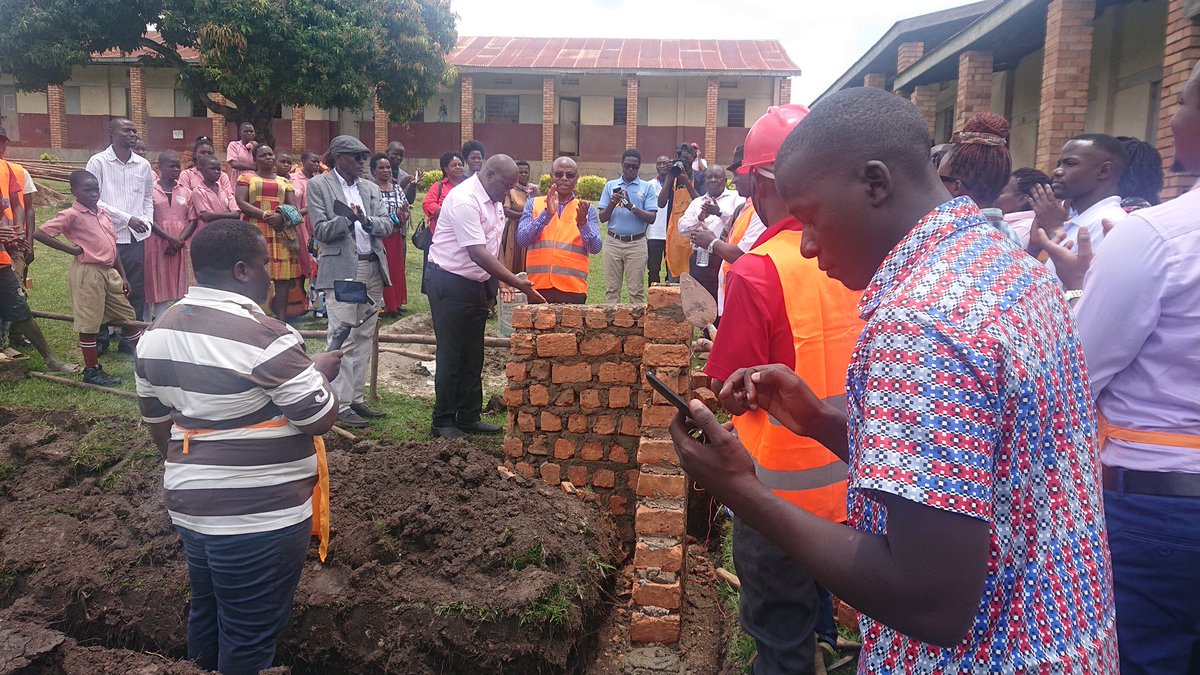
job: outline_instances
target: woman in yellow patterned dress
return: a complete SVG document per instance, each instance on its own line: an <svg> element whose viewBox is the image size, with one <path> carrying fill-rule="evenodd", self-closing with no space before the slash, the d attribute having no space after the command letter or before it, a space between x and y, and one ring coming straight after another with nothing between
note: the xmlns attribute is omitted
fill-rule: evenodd
<svg viewBox="0 0 1200 675"><path fill-rule="evenodd" d="M263 144L254 148L253 155L256 171L242 173L237 180L235 193L237 204L243 215L244 220L257 226L267 242L269 274L274 286L274 294L271 301L271 312L281 320L285 320L289 289L300 275L297 242L294 227L290 233L287 217L276 209L285 204L295 207L296 195L293 185L285 178L278 176L275 171L275 154L270 146Z"/></svg>

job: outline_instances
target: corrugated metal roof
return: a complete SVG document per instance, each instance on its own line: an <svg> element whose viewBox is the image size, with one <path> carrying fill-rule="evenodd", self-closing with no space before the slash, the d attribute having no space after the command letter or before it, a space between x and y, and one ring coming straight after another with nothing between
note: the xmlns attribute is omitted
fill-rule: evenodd
<svg viewBox="0 0 1200 675"><path fill-rule="evenodd" d="M448 60L461 70L487 69L504 70L552 70L556 71L597 70L617 72L664 71L693 71L768 72L780 74L799 74L800 70L787 54L780 43L774 40L671 40L592 38L461 37Z"/></svg>
<svg viewBox="0 0 1200 675"><path fill-rule="evenodd" d="M800 70L777 40L673 40L589 38L461 37L448 59L453 65L468 72L476 69L526 71L590 71L631 72L660 71L749 72L782 75L800 75ZM143 47L128 55L113 49L94 55L97 61L130 61L153 53ZM186 48L180 51L185 60L194 61L199 57L195 49ZM147 32L147 38L158 40L157 32Z"/></svg>

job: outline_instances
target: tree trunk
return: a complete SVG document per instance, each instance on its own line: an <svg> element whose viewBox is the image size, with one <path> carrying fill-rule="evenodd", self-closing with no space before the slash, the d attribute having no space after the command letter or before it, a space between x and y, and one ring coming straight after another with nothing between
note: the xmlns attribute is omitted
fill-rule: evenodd
<svg viewBox="0 0 1200 675"><path fill-rule="evenodd" d="M275 140L272 123L274 118L275 102L271 101L261 101L246 106L247 115L238 122L249 122L254 125L256 132L256 140L275 149Z"/></svg>

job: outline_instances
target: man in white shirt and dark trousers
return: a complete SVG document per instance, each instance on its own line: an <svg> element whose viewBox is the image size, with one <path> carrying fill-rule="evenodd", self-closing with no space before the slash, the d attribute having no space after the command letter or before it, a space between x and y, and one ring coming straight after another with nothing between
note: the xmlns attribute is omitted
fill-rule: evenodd
<svg viewBox="0 0 1200 675"><path fill-rule="evenodd" d="M144 240L150 236L153 211L154 178L149 161L132 151L139 138L133 122L125 118L113 118L109 124L110 146L89 159L85 168L96 177L100 185L100 207L110 215L116 237L118 253L122 261L130 288L128 299L138 319L143 320L145 315L144 288ZM124 352L132 353L132 347L123 342L120 349Z"/></svg>
<svg viewBox="0 0 1200 675"><path fill-rule="evenodd" d="M1127 154L1123 145L1114 137L1104 134L1083 134L1073 138L1063 146L1057 166L1052 174L1050 186L1034 186L1032 196L1033 206L1036 214L1033 227L1042 229L1051 238L1061 231L1064 236L1062 244L1076 243L1080 228L1087 228L1093 249L1097 248L1104 239L1103 220L1110 220L1115 224L1127 216L1120 204L1119 185L1121 175L1127 163ZM1032 237L1028 251L1035 256L1041 254L1043 248L1036 244L1037 237ZM1054 273L1055 267L1054 260L1047 260L1046 265ZM1063 207L1061 199L1067 201L1070 210Z"/></svg>
<svg viewBox="0 0 1200 675"><path fill-rule="evenodd" d="M745 200L736 191L727 189L724 166L713 164L705 170L706 195L692 201L679 221L680 232L692 239L695 248L697 234L705 229L718 239L730 223L735 211ZM707 243L703 249L694 248L689 265L690 274L706 288L715 299L718 294L718 282L721 260L711 255L716 239L706 239ZM698 264L706 256L697 256L701 249L707 256L706 264Z"/></svg>
<svg viewBox="0 0 1200 675"><path fill-rule="evenodd" d="M377 305L382 301L383 287L391 285L383 239L392 233L399 222L387 214L380 190L372 181L361 179L363 165L371 151L357 139L344 134L331 140L328 156L334 164L334 170L309 179L306 196L315 238L322 243L315 288L326 291L326 307L330 335L342 322L354 326L343 345L343 357L338 375L332 382L340 403L338 425L360 428L367 426L367 418L385 417L386 413L369 407L363 397L369 369L371 350L378 319L378 312L358 325L369 308L366 304L339 301L333 291L335 280L354 280L365 284L368 297ZM334 214L334 201L342 201L356 213L355 220Z"/></svg>
<svg viewBox="0 0 1200 675"><path fill-rule="evenodd" d="M655 213L655 220L646 229L648 285L658 283L662 280L661 273L664 260L666 241L667 223L670 214L667 208L659 208ZM668 178L671 161L667 156L663 155L657 158L656 163L657 176L648 183L653 191L656 201ZM666 281L671 281L668 270Z"/></svg>
<svg viewBox="0 0 1200 675"><path fill-rule="evenodd" d="M436 339L435 400L431 429L432 436L459 440L469 433L499 433L502 428L481 421L482 397L483 336L490 303L497 293L497 280L525 293L531 302L545 302L529 280L517 278L498 258L505 223L503 199L517 183L518 173L515 161L507 155L499 154L488 158L482 169L451 191L443 202L430 249L425 279Z"/></svg>

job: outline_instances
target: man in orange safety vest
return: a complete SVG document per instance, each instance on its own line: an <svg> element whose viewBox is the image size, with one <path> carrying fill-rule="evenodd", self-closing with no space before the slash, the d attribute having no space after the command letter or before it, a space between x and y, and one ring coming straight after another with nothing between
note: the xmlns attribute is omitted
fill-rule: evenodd
<svg viewBox="0 0 1200 675"><path fill-rule="evenodd" d="M548 194L527 201L516 232L517 245L526 249L526 272L535 289L550 303L586 303L589 266L589 254L599 253L603 245L600 235L598 212L593 205L576 197L575 190L579 175L575 161L568 157L559 157L552 165L551 178L552 184Z"/></svg>

